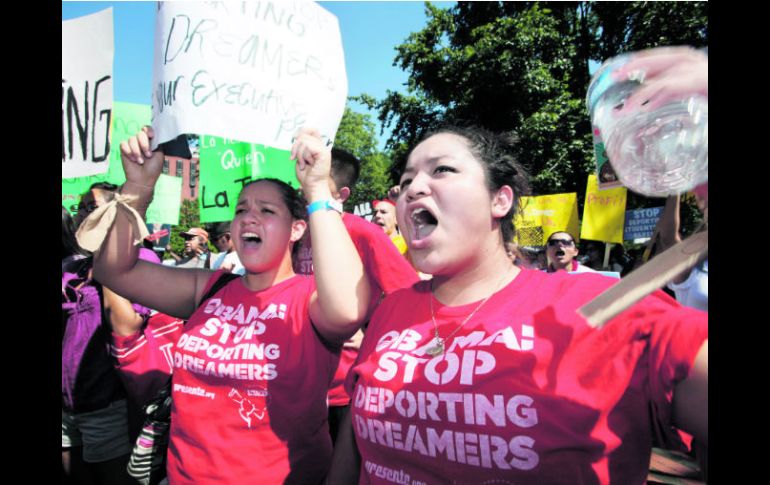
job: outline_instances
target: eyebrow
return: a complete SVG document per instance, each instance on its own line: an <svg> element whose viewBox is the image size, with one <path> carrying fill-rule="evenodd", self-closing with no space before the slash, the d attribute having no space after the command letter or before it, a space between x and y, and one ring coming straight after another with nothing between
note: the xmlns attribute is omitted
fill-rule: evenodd
<svg viewBox="0 0 770 485"><path fill-rule="evenodd" d="M256 199L255 203L259 205L264 205L274 207L278 207L281 206L277 203L265 200L260 199ZM246 199L241 199L237 202L236 207L244 205L248 204Z"/></svg>
<svg viewBox="0 0 770 485"><path fill-rule="evenodd" d="M450 155L444 155L440 156L432 157L426 160L426 163L436 165L441 159L446 158L452 156ZM416 172L416 169L413 167L407 167L402 174L402 176Z"/></svg>

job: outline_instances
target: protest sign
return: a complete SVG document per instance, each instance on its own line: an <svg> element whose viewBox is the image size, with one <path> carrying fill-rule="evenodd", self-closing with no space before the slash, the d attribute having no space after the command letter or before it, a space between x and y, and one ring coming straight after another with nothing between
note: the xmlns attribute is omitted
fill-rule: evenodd
<svg viewBox="0 0 770 485"><path fill-rule="evenodd" d="M117 185L123 184L126 180L120 157L120 143L137 133L141 127L150 123L151 109L149 105L126 103L114 101L112 111L110 159L109 170L105 174L62 179L62 205L74 214L77 210L77 206L81 195L95 182L107 182Z"/></svg>
<svg viewBox="0 0 770 485"><path fill-rule="evenodd" d="M149 234L146 239L153 243L153 248L160 250L164 250L166 246L170 243L171 229L171 224L147 223L147 227Z"/></svg>
<svg viewBox="0 0 770 485"><path fill-rule="evenodd" d="M299 185L295 172L295 162L289 158L291 152L261 145L245 143L214 136L202 135L200 139L199 153L200 159L200 186L199 205L201 222L212 222L231 221L234 215L234 211L238 196L243 186L251 180L259 178L275 178L283 181L298 189Z"/></svg>
<svg viewBox="0 0 770 485"><path fill-rule="evenodd" d="M636 209L625 212L624 236L624 240L629 241L640 239L647 239L651 238L661 214L663 207L653 207L655 208Z"/></svg>
<svg viewBox="0 0 770 485"><path fill-rule="evenodd" d="M182 192L182 178L161 174L155 186L153 199L146 212L146 223L155 223L177 225L179 220Z"/></svg>
<svg viewBox="0 0 770 485"><path fill-rule="evenodd" d="M371 222L374 216L374 212L370 202L362 202L354 207L353 214L362 217Z"/></svg>
<svg viewBox="0 0 770 485"><path fill-rule="evenodd" d="M112 77L114 49L112 8L94 14L62 22L62 178L78 177L104 173L108 170L110 146L109 134L113 101Z"/></svg>
<svg viewBox="0 0 770 485"><path fill-rule="evenodd" d="M333 140L343 114L347 93L347 83L342 46L337 18L312 1L287 2L160 2L157 10L153 78L153 127L156 133L152 148L185 133L214 135L289 150L295 133L301 126L312 126Z"/></svg>
<svg viewBox="0 0 770 485"><path fill-rule="evenodd" d="M578 232L577 193L562 193L549 195L526 197L520 199L521 214L514 217L514 226L517 230L517 243L522 246L543 246L551 233L559 231L565 231L575 236Z"/></svg>
<svg viewBox="0 0 770 485"><path fill-rule="evenodd" d="M587 185L586 196L580 238L606 242L623 243L624 218L627 194L627 189L623 187L604 190L599 190L596 175L589 175Z"/></svg>

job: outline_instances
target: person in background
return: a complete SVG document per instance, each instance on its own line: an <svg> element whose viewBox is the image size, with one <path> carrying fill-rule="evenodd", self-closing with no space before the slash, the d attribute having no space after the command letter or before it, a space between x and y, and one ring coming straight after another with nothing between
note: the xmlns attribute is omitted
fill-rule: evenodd
<svg viewBox="0 0 770 485"><path fill-rule="evenodd" d="M208 246L209 236L208 232L201 228L194 227L185 232L181 232L180 235L185 241L183 254L180 258L171 251L173 261L165 260L163 264L184 268L203 268L207 269L211 267L211 262L212 256Z"/></svg>
<svg viewBox="0 0 770 485"><path fill-rule="evenodd" d="M708 311L708 258L698 263L695 267L676 276L667 286L675 295L677 300L686 306ZM680 195L667 197L659 223L661 250L665 250L682 241L680 233ZM703 216L703 222L702 229L708 229L708 186L705 184L696 188L693 192L697 205Z"/></svg>
<svg viewBox="0 0 770 485"><path fill-rule="evenodd" d="M361 259L371 290L371 297L368 316L370 315L383 296L389 294L398 289L409 286L418 280L417 274L379 226L353 214L342 212L342 205L349 197L359 175L360 161L348 151L335 147L331 151L331 171L328 183L336 208L342 215L342 221ZM344 346L339 363L328 392L329 414L329 423L332 440L336 441L338 426L349 408L350 397L344 387L344 382L352 364L356 359L363 335L363 330L359 330ZM300 243L300 247L294 262L295 271L299 274L313 274L312 239L307 235Z"/></svg>
<svg viewBox="0 0 770 485"><path fill-rule="evenodd" d="M573 236L567 232L559 231L550 234L545 245L547 246L546 252L548 263L546 271L550 273L558 271L564 271L572 273L595 272L592 268L583 265L578 262L576 258L579 252Z"/></svg>
<svg viewBox="0 0 770 485"><path fill-rule="evenodd" d="M397 248L402 255L406 255L407 251L407 247L404 238L400 233L396 222L395 205L390 199L383 200L374 200L372 204L375 212L372 221L374 224L379 225Z"/></svg>
<svg viewBox="0 0 770 485"><path fill-rule="evenodd" d="M107 350L109 342L109 325L124 325L129 320L140 320L146 316L137 312L129 301L117 295L92 278L92 255L80 247L75 237L76 226L66 209L62 207L62 422L62 469L66 483L85 484L135 484L125 470L131 448L129 414L130 410L125 391ZM93 212L104 199L100 197L89 213Z"/></svg>
<svg viewBox="0 0 770 485"><path fill-rule="evenodd" d="M99 207L113 200L115 196L118 186L107 182L97 182L92 184L86 192L82 194L78 206L78 210L74 217L75 226L79 227L83 220Z"/></svg>
<svg viewBox="0 0 770 485"><path fill-rule="evenodd" d="M220 269L229 272L242 275L245 274L245 269L239 259L234 247L230 230L230 222L220 222L211 227L212 241L219 251L211 265L211 269L215 270Z"/></svg>

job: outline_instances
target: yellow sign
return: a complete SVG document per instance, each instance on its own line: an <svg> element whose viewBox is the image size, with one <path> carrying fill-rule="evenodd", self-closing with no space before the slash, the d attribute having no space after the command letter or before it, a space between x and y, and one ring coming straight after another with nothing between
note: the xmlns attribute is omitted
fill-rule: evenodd
<svg viewBox="0 0 770 485"><path fill-rule="evenodd" d="M623 244L623 232L627 193L627 189L623 187L600 190L597 184L596 175L589 175L580 237L586 239Z"/></svg>
<svg viewBox="0 0 770 485"><path fill-rule="evenodd" d="M577 193L562 193L549 195L526 197L520 199L521 215L514 216L514 225L517 231L516 243L523 246L542 246L551 233L565 230L577 238L578 228Z"/></svg>

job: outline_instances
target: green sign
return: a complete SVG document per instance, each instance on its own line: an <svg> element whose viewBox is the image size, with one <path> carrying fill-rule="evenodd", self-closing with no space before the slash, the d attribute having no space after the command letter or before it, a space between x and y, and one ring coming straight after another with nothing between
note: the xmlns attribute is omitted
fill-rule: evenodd
<svg viewBox="0 0 770 485"><path fill-rule="evenodd" d="M142 126L150 124L151 116L151 106L115 101L113 104L111 130L111 144L108 173L91 176L62 179L62 205L73 214L76 212L80 197L94 182L108 182L117 185L123 184L126 180L120 157L120 143L139 132Z"/></svg>
<svg viewBox="0 0 770 485"><path fill-rule="evenodd" d="M113 106L111 130L111 146L108 172L104 174L76 178L62 179L62 205L73 214L77 212L77 207L81 196L94 182L106 182L121 186L126 180L120 156L120 143L139 132L143 126L151 124L151 106L130 103L114 102ZM153 201L148 208L146 216L146 222L151 223L178 224L181 201L182 179L162 174L156 184Z"/></svg>
<svg viewBox="0 0 770 485"><path fill-rule="evenodd" d="M208 223L212 222L231 221L234 215L235 206L242 187L251 180L262 178L275 178L283 181L298 189L299 183L295 174L295 162L289 158L291 152L261 145L247 143L201 134L199 149L200 177L200 193L199 197L200 221Z"/></svg>
<svg viewBox="0 0 770 485"><path fill-rule="evenodd" d="M176 225L179 223L180 208L182 193L182 178L161 174L155 186L153 200L146 212L146 223L152 223Z"/></svg>

